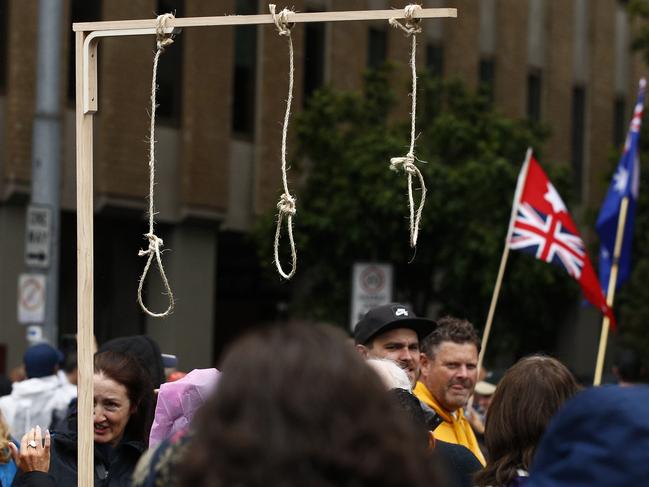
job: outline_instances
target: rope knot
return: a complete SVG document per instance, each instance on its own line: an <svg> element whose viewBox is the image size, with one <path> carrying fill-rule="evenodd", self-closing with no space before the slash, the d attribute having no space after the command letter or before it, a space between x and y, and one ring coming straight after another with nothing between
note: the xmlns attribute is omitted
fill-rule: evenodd
<svg viewBox="0 0 649 487"><path fill-rule="evenodd" d="M165 31L169 26L169 22L176 18L172 13L167 13L158 16L156 20L156 36L157 48L162 51L168 46L173 43L173 33L166 33Z"/></svg>
<svg viewBox="0 0 649 487"><path fill-rule="evenodd" d="M294 197L287 193L283 193L281 196L279 201L277 205L278 210L283 214L293 216L296 214L296 201Z"/></svg>
<svg viewBox="0 0 649 487"><path fill-rule="evenodd" d="M273 19L275 25L279 34L285 36L290 36L291 32L292 24L288 20L289 14L294 12L286 8L285 8L276 15L276 4L269 4L269 9Z"/></svg>
<svg viewBox="0 0 649 487"><path fill-rule="evenodd" d="M420 19L415 17L416 13L421 10L421 6L417 4L410 4L405 7L403 16L405 19L405 25L400 22L397 18L389 18L389 24L395 28L399 28L405 32L407 36L410 36L418 34L422 32L420 24Z"/></svg>
<svg viewBox="0 0 649 487"><path fill-rule="evenodd" d="M148 233L143 235L149 240L149 245L147 250L140 250L138 253L139 256L143 256L148 255L152 253L159 253L162 246L163 248L163 240L155 235L154 233Z"/></svg>
<svg viewBox="0 0 649 487"><path fill-rule="evenodd" d="M390 159L390 169L397 173L401 167L407 174L416 175L417 169L414 163L415 159L414 153L410 152L404 156L400 157L394 157Z"/></svg>

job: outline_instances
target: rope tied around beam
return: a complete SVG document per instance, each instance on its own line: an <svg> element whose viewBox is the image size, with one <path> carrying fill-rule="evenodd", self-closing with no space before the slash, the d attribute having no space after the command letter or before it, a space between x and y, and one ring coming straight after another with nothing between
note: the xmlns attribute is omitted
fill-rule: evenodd
<svg viewBox="0 0 649 487"><path fill-rule="evenodd" d="M421 33L422 31L420 24L420 19L416 18L415 14L422 9L420 5L416 4L410 4L404 7L404 11L405 25L396 18L389 18L389 24L395 28L399 28L405 32L407 36L412 36Z"/></svg>
<svg viewBox="0 0 649 487"><path fill-rule="evenodd" d="M158 16L156 22L156 39L157 49L163 52L165 47L166 48L174 42L173 38L173 34L164 32L169 28L169 21L176 19L174 15L170 13L166 13Z"/></svg>
<svg viewBox="0 0 649 487"><path fill-rule="evenodd" d="M138 257L149 256L139 281L137 301L144 312L153 317L166 317L172 312L174 305L174 297L161 260L161 249L164 241L154 233L154 218L155 214L154 207L155 165L155 116L156 112L157 72L159 57L166 47L173 43L173 34L164 32L168 29L169 22L175 18L173 14L167 13L157 17L156 30L156 41L157 49L154 57L151 90L151 106L149 148L149 208L148 212L149 222L149 231L144 235L148 242L148 249L138 251ZM151 312L144 303L142 297L142 289L154 256L168 297L168 305L166 311L159 313Z"/></svg>
<svg viewBox="0 0 649 487"><path fill-rule="evenodd" d="M279 274L286 279L292 278L296 271L297 261L297 254L293 234L293 218L296 213L296 199L291 194L288 187L286 155L287 149L287 135L293 96L294 74L294 53L291 32L292 25L288 22L288 16L294 12L286 8L276 14L276 4L269 4L269 9L279 35L287 38L289 50L289 81L288 94L282 132L281 161L282 179L284 191L277 204L278 214L274 245L274 261ZM285 219L291 252L291 269L287 274L282 267L279 256L279 247L282 225Z"/></svg>
<svg viewBox="0 0 649 487"><path fill-rule="evenodd" d="M276 4L269 4L269 9L275 25L279 34L280 35L290 37L291 33L292 24L288 20L288 15L295 12L285 8L277 14L276 11Z"/></svg>
<svg viewBox="0 0 649 487"><path fill-rule="evenodd" d="M416 35L422 31L419 19L415 18L416 14L422 7L413 3L404 8L405 25L396 18L389 19L389 24L404 31L408 37L412 39L411 43L410 64L412 75L411 137L409 151L405 156L390 158L390 169L397 172L402 168L407 175L408 193L410 220L410 246L416 248L421 218L425 202L427 190L422 173L414 162L420 160L415 156L414 151L416 136L417 77L416 68ZM421 197L416 212L413 193L413 176L418 176L421 192Z"/></svg>

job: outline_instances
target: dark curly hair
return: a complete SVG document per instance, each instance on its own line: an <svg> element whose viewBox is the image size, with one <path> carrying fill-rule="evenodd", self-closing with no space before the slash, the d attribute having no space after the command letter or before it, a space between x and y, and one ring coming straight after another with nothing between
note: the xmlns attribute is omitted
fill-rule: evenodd
<svg viewBox="0 0 649 487"><path fill-rule="evenodd" d="M489 453L489 460L485 469L476 475L477 486L507 485L516 477L518 469L529 470L536 448L549 422L563 404L579 391L579 386L571 372L559 361L551 357L539 355L522 358L508 370L499 383L488 410L485 428L485 444Z"/></svg>
<svg viewBox="0 0 649 487"><path fill-rule="evenodd" d="M473 325L468 320L446 316L437 320L437 328L422 340L420 344L420 350L433 360L437 347L444 342L451 342L459 344L470 343L474 344L479 352L480 350L480 340Z"/></svg>
<svg viewBox="0 0 649 487"><path fill-rule="evenodd" d="M289 487L350 486L429 486L437 484L428 454L414 427L391 400L376 374L349 345L342 331L329 327L305 323L292 323L259 330L238 341L228 352L222 366L222 376L213 396L198 414L194 423L195 435L179 468L180 485L196 487L259 487L276 486Z"/></svg>

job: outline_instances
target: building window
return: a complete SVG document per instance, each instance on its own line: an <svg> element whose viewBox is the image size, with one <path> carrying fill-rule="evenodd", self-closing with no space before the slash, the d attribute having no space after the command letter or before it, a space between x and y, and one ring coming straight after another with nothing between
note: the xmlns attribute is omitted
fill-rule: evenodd
<svg viewBox="0 0 649 487"><path fill-rule="evenodd" d="M256 99L255 92L257 45L257 26L253 25L235 26L234 33L234 70L232 116L232 127L234 133L252 136L254 134L255 108ZM257 14L257 0L236 0L235 13L239 15Z"/></svg>
<svg viewBox="0 0 649 487"><path fill-rule="evenodd" d="M584 156L585 125L586 113L586 90L584 86L575 86L573 89L572 106L572 125L571 150L574 184L578 195L581 196L582 186L582 176Z"/></svg>
<svg viewBox="0 0 649 487"><path fill-rule="evenodd" d="M377 68L385 63L387 56L387 31L382 28L371 27L369 30L368 53L368 68Z"/></svg>
<svg viewBox="0 0 649 487"><path fill-rule="evenodd" d="M626 101L623 95L618 95L614 101L613 137L614 146L618 148L621 147L625 140L626 134Z"/></svg>
<svg viewBox="0 0 649 487"><path fill-rule="evenodd" d="M438 77L443 77L444 71L444 53L443 46L439 44L433 43L429 43L426 47L426 64L427 68L432 75Z"/></svg>
<svg viewBox="0 0 649 487"><path fill-rule="evenodd" d="M307 103L309 98L314 91L323 86L325 75L325 37L326 39L325 22L305 23L305 45L304 74L304 103Z"/></svg>
<svg viewBox="0 0 649 487"><path fill-rule="evenodd" d="M70 8L70 15L71 23L80 22L93 22L101 20L101 0L72 0ZM75 34L70 28L69 37L69 49L67 89L67 96L68 102L74 104L76 97L76 70L75 66L76 60L76 45ZM98 43L98 50L101 46L101 43Z"/></svg>
<svg viewBox="0 0 649 487"><path fill-rule="evenodd" d="M527 115L530 120L537 122L541 120L541 96L542 78L540 70L535 69L528 74L527 85Z"/></svg>
<svg viewBox="0 0 649 487"><path fill-rule="evenodd" d="M492 102L494 98L495 66L495 61L491 58L484 58L480 60L479 67L479 77L480 89L487 97Z"/></svg>
<svg viewBox="0 0 649 487"><path fill-rule="evenodd" d="M179 126L181 121L182 103L183 41L182 36L176 36L172 45L166 48L165 52L161 57L158 66L157 81L158 89L156 102L158 106L156 114L162 124L174 126ZM172 13L177 17L184 17L184 0L158 0L157 9L157 14Z"/></svg>

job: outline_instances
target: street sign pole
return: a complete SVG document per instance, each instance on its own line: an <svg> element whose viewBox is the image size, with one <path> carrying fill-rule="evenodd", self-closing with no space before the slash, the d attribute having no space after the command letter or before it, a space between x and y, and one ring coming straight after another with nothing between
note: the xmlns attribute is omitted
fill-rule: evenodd
<svg viewBox="0 0 649 487"><path fill-rule="evenodd" d="M49 206L39 205L29 205L27 209L25 243L25 263L28 268L37 269L48 269L51 265L52 216L52 211Z"/></svg>
<svg viewBox="0 0 649 487"><path fill-rule="evenodd" d="M25 260L28 272L40 272L46 275L45 314L43 324L43 338L56 346L58 339L58 298L60 211L60 165L61 139L60 62L62 58L63 20L63 0L39 0L36 105L33 127L31 204L28 213ZM34 225L39 228L40 234L30 234L30 216L34 219L31 230L35 230ZM39 241L39 235L46 238L46 242ZM27 248L31 241L32 249ZM49 208L49 219L46 215Z"/></svg>

